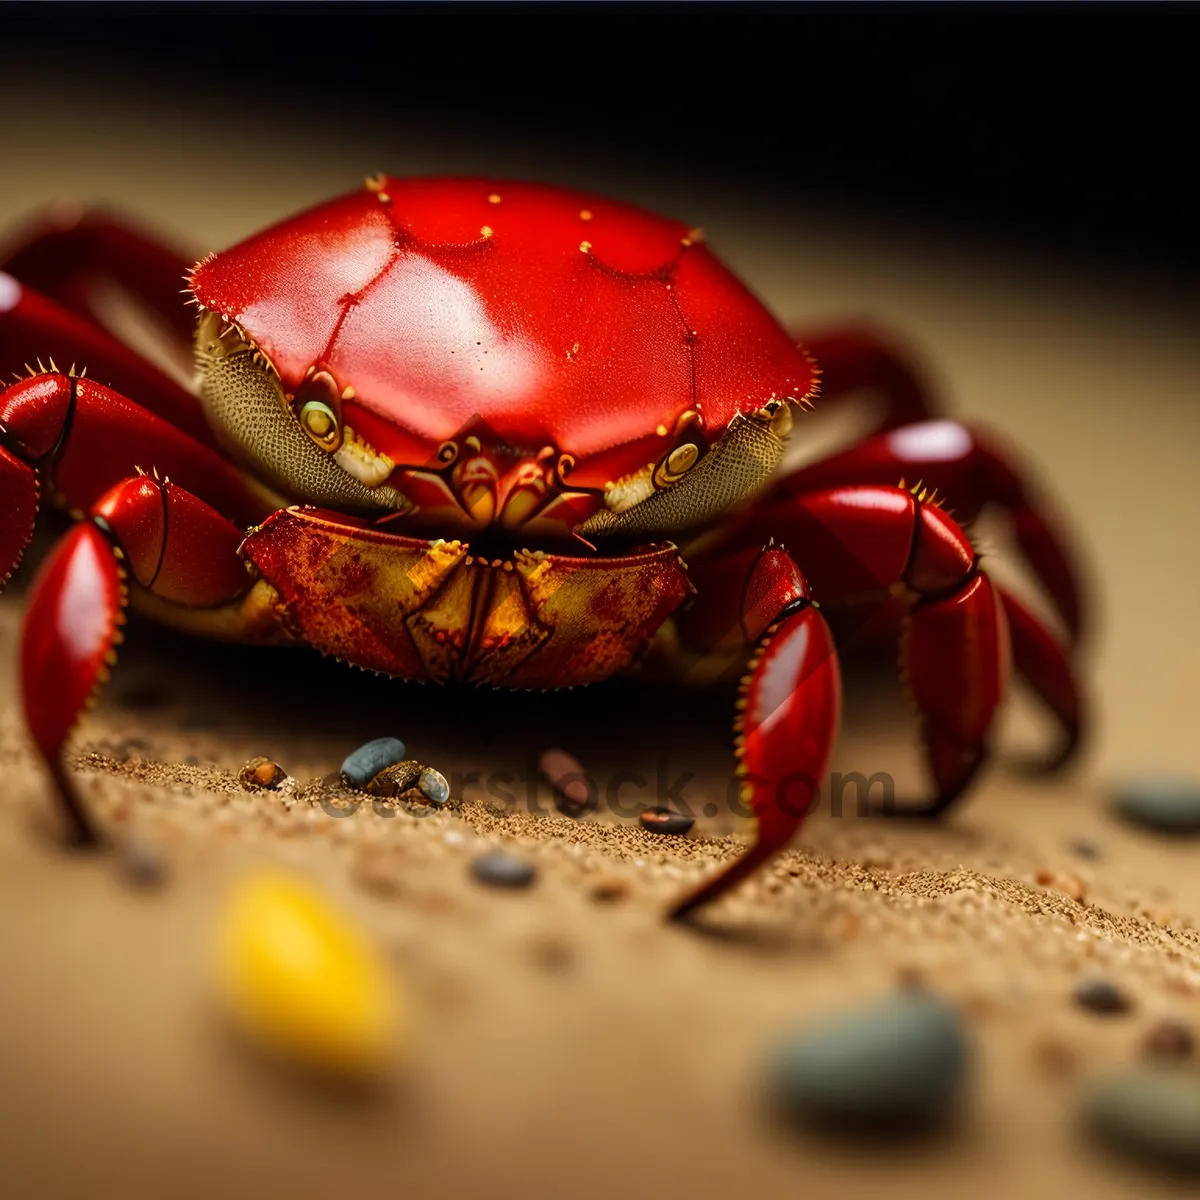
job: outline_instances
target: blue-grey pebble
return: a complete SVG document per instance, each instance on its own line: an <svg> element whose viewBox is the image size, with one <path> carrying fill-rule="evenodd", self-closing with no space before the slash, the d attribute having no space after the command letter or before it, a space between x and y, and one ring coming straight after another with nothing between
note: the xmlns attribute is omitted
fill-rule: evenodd
<svg viewBox="0 0 1200 1200"><path fill-rule="evenodd" d="M1132 1006L1128 996L1108 980L1096 978L1083 979L1075 988L1074 997L1077 1004L1091 1011L1106 1014L1118 1014L1128 1012Z"/></svg>
<svg viewBox="0 0 1200 1200"><path fill-rule="evenodd" d="M1186 1171L1200 1174L1200 1076L1185 1067L1173 1066L1142 1067L1095 1084L1084 1100L1083 1117L1086 1129L1105 1146L1150 1165L1171 1171Z"/></svg>
<svg viewBox="0 0 1200 1200"><path fill-rule="evenodd" d="M491 886L511 888L522 888L530 886L536 877L536 870L533 865L506 852L497 850L483 854L473 861L471 870L477 880Z"/></svg>
<svg viewBox="0 0 1200 1200"><path fill-rule="evenodd" d="M361 746L344 759L340 773L351 786L362 788L381 771L406 759L406 748L403 742L393 736L373 740Z"/></svg>
<svg viewBox="0 0 1200 1200"><path fill-rule="evenodd" d="M450 791L448 782L442 774L434 769L426 767L422 772L419 778L419 787L422 793L430 803L436 806L444 805L449 798Z"/></svg>
<svg viewBox="0 0 1200 1200"><path fill-rule="evenodd" d="M918 989L896 993L871 1006L830 1019L796 1033L775 1048L769 1067L769 1087L781 1114L793 1120L848 1130L891 1132L932 1127L949 1117L965 1082L969 1059L968 1040L959 1013L940 998Z"/></svg>
<svg viewBox="0 0 1200 1200"><path fill-rule="evenodd" d="M1119 783L1114 790L1113 804L1116 812L1126 820L1163 833L1182 834L1200 834L1200 781L1186 776L1158 773L1129 778Z"/></svg>

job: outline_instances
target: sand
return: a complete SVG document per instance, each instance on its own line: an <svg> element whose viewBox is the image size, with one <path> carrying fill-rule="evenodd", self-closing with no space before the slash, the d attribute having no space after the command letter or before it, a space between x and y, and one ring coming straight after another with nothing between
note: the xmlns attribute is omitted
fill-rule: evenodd
<svg viewBox="0 0 1200 1200"><path fill-rule="evenodd" d="M7 1195L376 1195L857 1195L1173 1195L1182 1187L1112 1162L1076 1137L1077 1098L1088 1080L1137 1060L1145 1033L1161 1015L1200 1023L1200 847L1122 827L1108 812L1110 780L1131 770L1196 767L1191 695L1200 660L1195 630L1200 494L1188 486L1197 434L1195 300L1120 264L1069 264L801 211L769 210L742 195L614 174L611 185L630 197L688 214L777 310L812 324L846 312L886 321L926 348L955 413L987 421L1024 447L1082 546L1097 607L1082 669L1097 715L1085 756L1064 776L1030 775L1020 764L1045 731L1029 698L1018 695L1001 725L996 762L949 820L937 825L814 815L794 848L695 929L667 926L661 913L684 887L739 851L746 833L723 811L731 692L620 682L552 697L502 696L379 681L304 652L209 646L133 621L111 688L77 732L72 768L105 829L159 849L169 873L159 890L131 887L114 857L63 854L46 833L46 790L14 706L15 640L28 566L0 605L0 942L5 1020L0 1025L0 1185ZM381 1097L331 1095L261 1060L224 1029L213 994L209 942L224 887L250 864L277 862L309 875L371 932L392 963L408 1007L407 1048ZM206 249L355 181L383 157L406 169L488 170L505 161L496 151L452 142L342 143L316 161L300 131L280 133L278 169L266 177L235 147L189 184L179 134L137 111L74 106L65 94L8 145L0 222L62 193L123 201ZM957 1131L930 1144L886 1151L778 1135L762 1111L761 1062L777 1036L918 977L964 1009L977 1058ZM721 809L684 839L659 837L608 811L576 821L554 814L543 787L539 813L501 813L467 772L522 774L547 746L565 746L598 775L697 772L686 795ZM456 785L452 809L429 816L327 815L312 785L362 740L393 732ZM924 787L900 692L886 667L852 672L835 770L891 771L905 796ZM538 864L538 883L522 894L486 891L469 878L472 857L500 844ZM1071 1004L1073 985L1088 974L1108 977L1134 999L1130 1014L1102 1019ZM295 781L276 793L243 791L236 771L257 753L275 758ZM986 533L997 573L1016 578L999 529ZM538 174L538 160L512 151L510 173Z"/></svg>

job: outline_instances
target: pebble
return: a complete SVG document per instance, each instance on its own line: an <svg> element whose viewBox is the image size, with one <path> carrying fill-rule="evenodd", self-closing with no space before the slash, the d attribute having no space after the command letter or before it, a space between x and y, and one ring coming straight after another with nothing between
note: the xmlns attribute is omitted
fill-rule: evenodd
<svg viewBox="0 0 1200 1200"><path fill-rule="evenodd" d="M472 874L478 881L491 886L517 889L528 887L535 881L536 869L532 864L499 850L489 852L474 859L471 865Z"/></svg>
<svg viewBox="0 0 1200 1200"><path fill-rule="evenodd" d="M1036 881L1039 885L1056 889L1079 903L1085 903L1087 894L1087 886L1078 876L1049 870L1042 870L1036 873Z"/></svg>
<svg viewBox="0 0 1200 1200"><path fill-rule="evenodd" d="M651 807L642 812L639 819L643 828L654 833L668 835L686 835L694 825L694 819L661 807Z"/></svg>
<svg viewBox="0 0 1200 1200"><path fill-rule="evenodd" d="M407 797L439 807L449 799L449 784L441 773L414 760L404 760L386 767L369 780L366 788L371 794L384 797Z"/></svg>
<svg viewBox="0 0 1200 1200"><path fill-rule="evenodd" d="M1143 776L1125 781L1116 787L1113 801L1116 812L1126 820L1163 833L1186 834L1200 833L1200 782L1188 777L1166 774Z"/></svg>
<svg viewBox="0 0 1200 1200"><path fill-rule="evenodd" d="M1164 1061L1183 1061L1193 1058L1195 1051L1195 1037L1189 1025L1180 1019L1164 1018L1151 1027L1143 1041L1143 1051L1148 1058Z"/></svg>
<svg viewBox="0 0 1200 1200"><path fill-rule="evenodd" d="M1094 861L1103 857L1103 850L1097 843L1081 838L1072 840L1068 845L1069 850L1077 857L1089 861Z"/></svg>
<svg viewBox="0 0 1200 1200"><path fill-rule="evenodd" d="M564 750L552 748L544 751L539 758L539 770L556 793L556 807L566 815L577 816L590 809L595 807L594 787L583 766L576 758Z"/></svg>
<svg viewBox="0 0 1200 1200"><path fill-rule="evenodd" d="M162 886L167 876L166 865L162 856L153 846L137 841L123 842L118 848L117 865L124 879L133 886L145 889L153 889Z"/></svg>
<svg viewBox="0 0 1200 1200"><path fill-rule="evenodd" d="M389 1058L399 1023L399 1004L388 969L368 938L309 884L286 875L265 871L242 880L228 897L220 917L217 941L218 981L230 1019L249 1038L288 1061L330 1075L359 1080L376 1076Z"/></svg>
<svg viewBox="0 0 1200 1200"><path fill-rule="evenodd" d="M1146 1164L1172 1171L1200 1172L1200 1075L1168 1065L1141 1068L1096 1084L1086 1098L1082 1109L1085 1126L1105 1147L1115 1149Z"/></svg>
<svg viewBox="0 0 1200 1200"><path fill-rule="evenodd" d="M1087 979L1079 983L1074 992L1075 1002L1080 1006L1096 1013L1115 1014L1127 1012L1132 1006L1128 997L1112 983L1103 979Z"/></svg>
<svg viewBox="0 0 1200 1200"><path fill-rule="evenodd" d="M373 740L361 746L345 758L341 767L341 773L345 780L354 787L365 788L369 781L386 768L406 759L406 748L403 742L396 738L386 737Z"/></svg>
<svg viewBox="0 0 1200 1200"><path fill-rule="evenodd" d="M961 1018L955 1009L929 992L911 990L897 993L869 1007L836 1017L783 1041L775 1050L769 1070L771 1092L782 1114L795 1121L808 1121L844 1131L888 1133L930 1128L950 1117L967 1075L969 1049Z"/></svg>
<svg viewBox="0 0 1200 1200"><path fill-rule="evenodd" d="M602 877L594 882L590 890L591 899L601 903L613 903L626 897L629 892L629 885L626 880L618 876Z"/></svg>
<svg viewBox="0 0 1200 1200"><path fill-rule="evenodd" d="M263 789L275 791L287 777L286 773L274 760L261 756L248 760L241 770L239 778L244 788L256 790Z"/></svg>

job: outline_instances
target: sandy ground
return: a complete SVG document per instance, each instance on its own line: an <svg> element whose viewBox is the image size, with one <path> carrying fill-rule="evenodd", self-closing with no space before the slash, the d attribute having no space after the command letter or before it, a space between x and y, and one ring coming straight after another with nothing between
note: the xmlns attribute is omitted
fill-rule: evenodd
<svg viewBox="0 0 1200 1200"><path fill-rule="evenodd" d="M171 876L157 893L129 888L110 859L62 855L38 829L46 798L14 705L15 637L27 567L0 606L0 996L0 1187L9 1196L184 1194L571 1194L944 1195L1171 1195L1175 1186L1108 1161L1076 1138L1076 1100L1087 1079L1135 1060L1147 1027L1161 1014L1200 1022L1200 848L1122 828L1106 812L1109 780L1138 768L1196 768L1191 696L1200 661L1193 625L1200 585L1200 493L1190 485L1200 420L1192 398L1200 369L1195 298L1124 267L1041 262L1013 247L972 246L803 211L770 210L733 191L603 174L570 155L551 167L522 152L402 134L385 147L343 137L314 156L315 132L279 131L269 173L247 145L188 170L197 120L183 112L175 124L63 95L8 139L0 223L60 194L124 203L206 250L358 180L368 169L498 171L604 186L703 223L714 246L781 314L823 324L842 314L873 316L925 346L955 413L986 421L1022 445L1081 540L1098 605L1083 670L1097 709L1095 738L1068 776L1030 777L1015 764L1042 731L1033 706L1018 696L1002 722L999 760L952 818L938 827L815 815L794 851L720 910L707 933L664 925L665 903L740 845L721 817L700 821L689 839L655 838L626 818L489 813L477 787L456 787L456 810L426 817L331 819L300 790L257 795L240 790L235 771L251 754L274 756L301 785L332 770L359 741L393 731L443 773L525 771L545 746L564 745L598 773L696 771L687 793L698 807L726 786L729 694L615 683L563 698L503 697L386 683L302 653L211 647L134 623L111 688L78 732L76 771L106 826L161 847ZM314 1089L260 1061L223 1030L214 1004L208 945L223 886L249 863L268 859L310 874L371 931L388 955L409 1004L408 1050L385 1096L366 1103ZM928 1146L876 1152L777 1135L763 1116L759 1083L764 1051L783 1030L886 991L913 971L964 1007L978 1056L957 1132ZM836 769L893 772L902 792L921 787L908 719L888 673L853 674ZM538 863L539 883L525 894L484 892L466 873L479 849L502 842ZM1098 972L1130 991L1133 1013L1103 1020L1071 1006L1073 983ZM1087 889L1084 903L1034 881L1040 870L1072 873ZM594 884L617 876L628 888L617 902L596 902ZM1067 1068L1048 1069L1046 1044L1066 1048ZM1093 861L1071 850L1081 838L1100 848ZM1011 574L996 533L996 571Z"/></svg>

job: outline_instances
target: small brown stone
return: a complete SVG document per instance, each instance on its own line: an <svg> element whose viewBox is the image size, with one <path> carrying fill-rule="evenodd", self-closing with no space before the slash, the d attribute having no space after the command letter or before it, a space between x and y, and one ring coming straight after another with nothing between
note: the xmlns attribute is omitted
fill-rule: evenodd
<svg viewBox="0 0 1200 1200"><path fill-rule="evenodd" d="M414 760L405 760L386 767L368 781L366 789L370 794L381 797L397 797L406 796L415 790L423 768L422 764Z"/></svg>
<svg viewBox="0 0 1200 1200"><path fill-rule="evenodd" d="M551 747L539 756L539 770L556 793L556 806L564 815L578 816L596 806L595 786L581 764L574 756L563 750Z"/></svg>
<svg viewBox="0 0 1200 1200"><path fill-rule="evenodd" d="M1047 869L1042 869L1037 872L1035 880L1038 885L1045 887L1051 887L1063 893L1072 899L1080 903L1086 902L1087 887L1083 880L1074 874L1062 873Z"/></svg>
<svg viewBox="0 0 1200 1200"><path fill-rule="evenodd" d="M650 832L667 835L686 835L694 825L694 819L663 808L657 807L646 809L640 816L640 824Z"/></svg>
<svg viewBox="0 0 1200 1200"><path fill-rule="evenodd" d="M591 898L597 902L606 903L612 903L627 897L629 890L629 886L626 880L618 876L608 876L595 881L590 890Z"/></svg>
<svg viewBox="0 0 1200 1200"><path fill-rule="evenodd" d="M1148 1032L1143 1043L1143 1050L1146 1056L1157 1060L1179 1061L1191 1059L1195 1052L1195 1036L1187 1023L1178 1019L1166 1018L1157 1022Z"/></svg>
<svg viewBox="0 0 1200 1200"><path fill-rule="evenodd" d="M240 779L243 787L253 790L275 790L287 777L286 773L278 764L266 757L259 756L249 760L243 767L240 773Z"/></svg>
<svg viewBox="0 0 1200 1200"><path fill-rule="evenodd" d="M1087 890L1086 884L1077 876L1068 874L1062 874L1057 877L1054 886L1077 902L1082 903L1086 902Z"/></svg>

